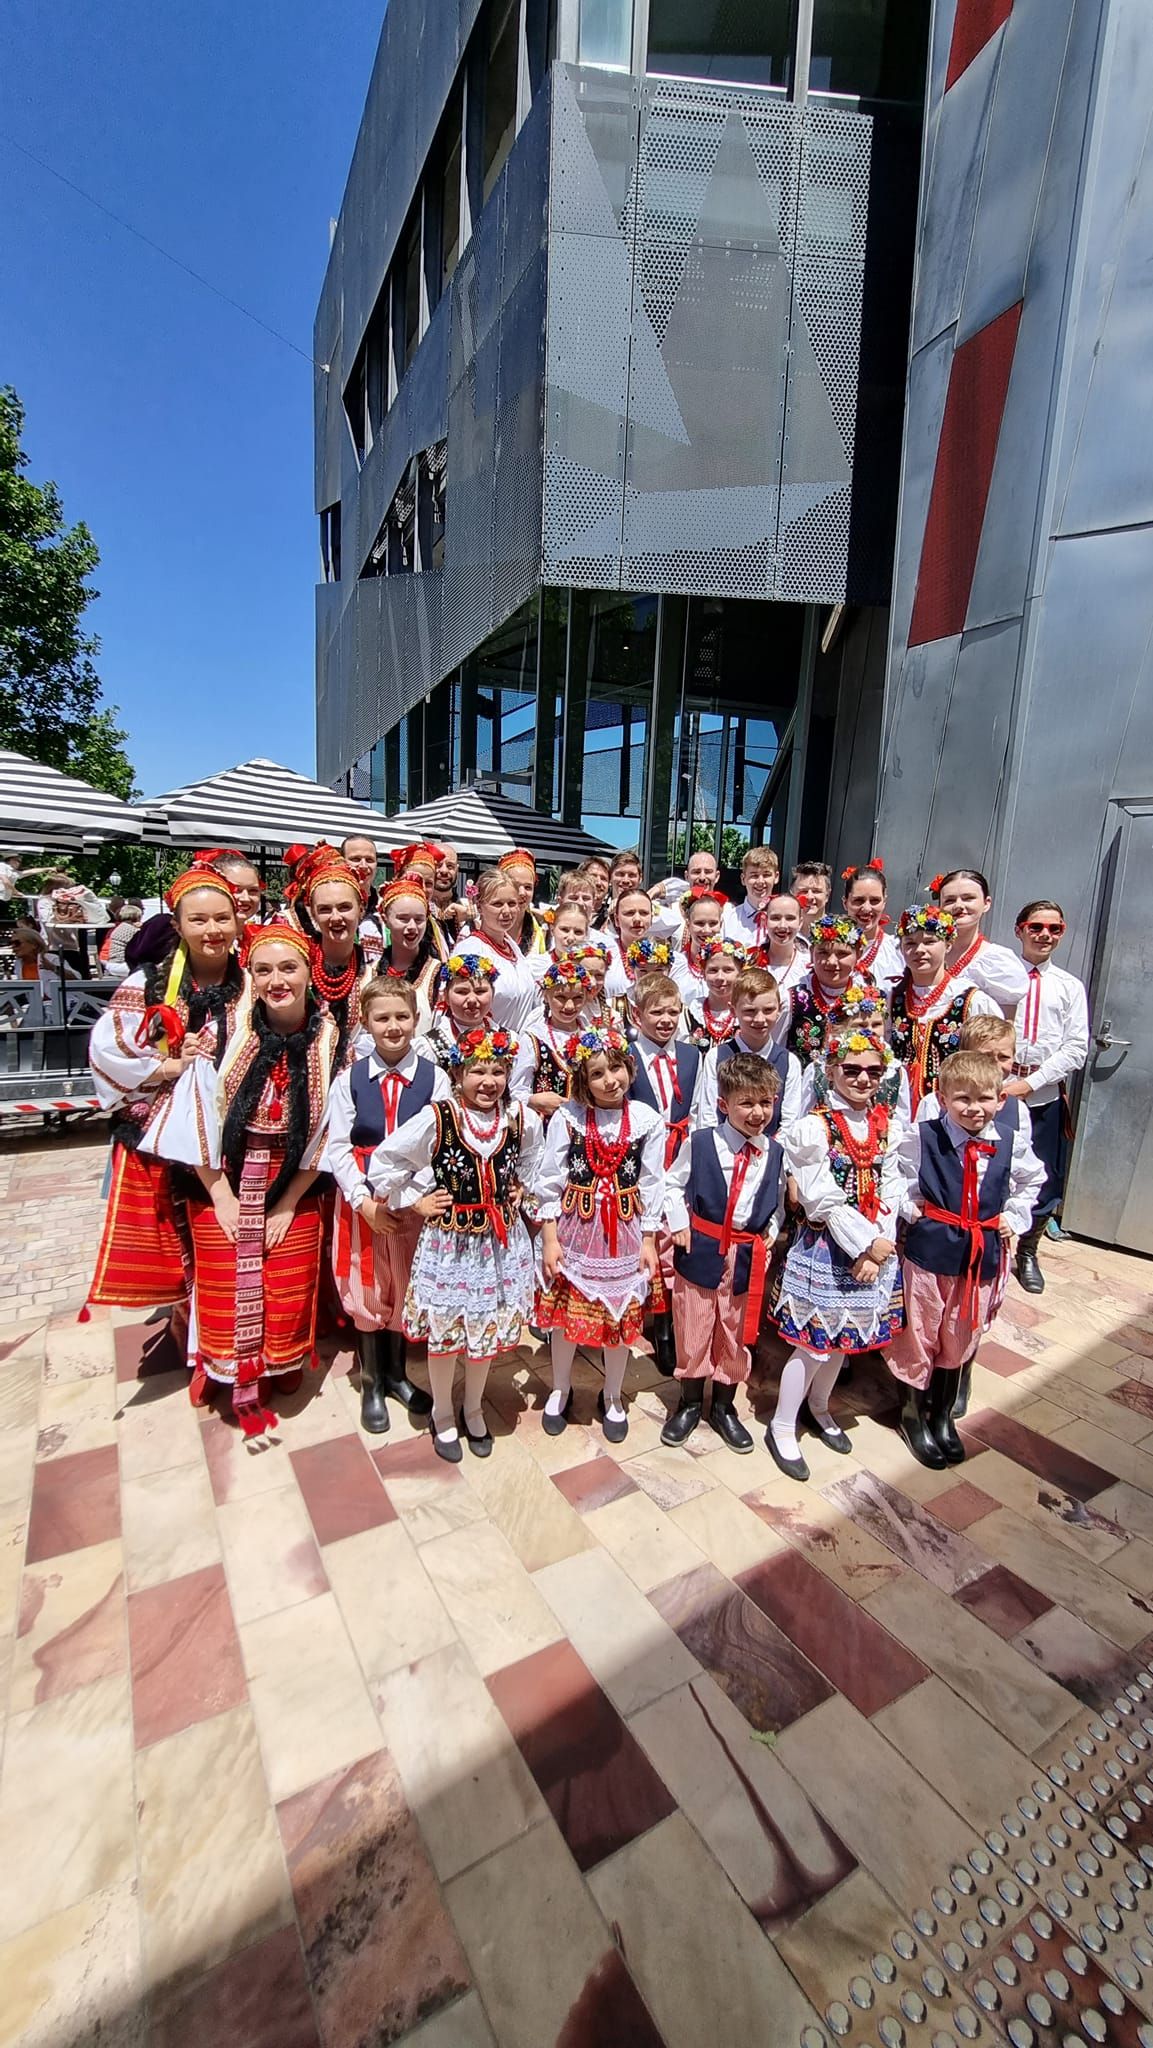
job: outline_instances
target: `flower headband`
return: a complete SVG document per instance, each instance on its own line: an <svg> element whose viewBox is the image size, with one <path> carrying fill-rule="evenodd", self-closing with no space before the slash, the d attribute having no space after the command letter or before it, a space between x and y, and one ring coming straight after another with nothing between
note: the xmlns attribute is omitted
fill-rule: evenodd
<svg viewBox="0 0 1153 2048"><path fill-rule="evenodd" d="M608 954L608 947L606 942L595 934L571 945L566 945L562 957L579 963L588 959L599 959L607 962Z"/></svg>
<svg viewBox="0 0 1153 2048"><path fill-rule="evenodd" d="M810 929L810 942L813 948L843 944L859 949L863 943L863 934L857 924L847 916L827 913L814 921Z"/></svg>
<svg viewBox="0 0 1153 2048"><path fill-rule="evenodd" d="M701 964L706 966L714 959L721 956L730 958L740 967L744 967L748 960L747 950L738 942L726 936L706 942L700 950Z"/></svg>
<svg viewBox="0 0 1153 2048"><path fill-rule="evenodd" d="M516 1056L518 1041L514 1035L503 1030L477 1029L468 1033L448 1049L447 1058L454 1067L495 1061L509 1062Z"/></svg>
<svg viewBox="0 0 1153 2048"><path fill-rule="evenodd" d="M465 978L493 981L500 972L496 964L489 956L479 951L465 952L457 951L440 967L438 979L442 989L455 980Z"/></svg>
<svg viewBox="0 0 1153 2048"><path fill-rule="evenodd" d="M167 908L173 913L185 895L196 889L210 889L223 895L235 905L235 892L231 884L210 866L194 865L175 878L166 891L164 899Z"/></svg>
<svg viewBox="0 0 1153 2048"><path fill-rule="evenodd" d="M955 921L951 913L942 910L934 904L914 905L905 908L898 921L898 936L902 938L916 932L933 939L951 939L954 933Z"/></svg>
<svg viewBox="0 0 1153 2048"><path fill-rule="evenodd" d="M389 856L393 865L395 878L399 879L410 866L418 865L434 872L443 857L443 849L430 842L411 844L405 847L391 850Z"/></svg>
<svg viewBox="0 0 1153 2048"><path fill-rule="evenodd" d="M297 924L286 919L275 919L266 924L247 924L244 928L239 956L241 967L247 967L253 955L263 944L276 942L285 945L298 953L307 963L311 972L316 956L315 945Z"/></svg>
<svg viewBox="0 0 1153 2048"><path fill-rule="evenodd" d="M871 984L851 982L840 995L837 1001L834 1022L834 1029L841 1023L866 1021L872 1018L883 1016L885 1005L878 989Z"/></svg>
<svg viewBox="0 0 1153 2048"><path fill-rule="evenodd" d="M552 961L542 975L542 985L546 988L572 991L585 989L591 986L591 980L585 968L575 958L563 956Z"/></svg>
<svg viewBox="0 0 1153 2048"><path fill-rule="evenodd" d="M379 891L377 899L377 908L383 915L390 904L407 897L419 900L427 910L428 904L427 890L418 877L409 876L405 878L396 878L388 883Z"/></svg>
<svg viewBox="0 0 1153 2048"><path fill-rule="evenodd" d="M569 1039L565 1047L565 1058L571 1066L602 1056L627 1055L630 1049L626 1037L613 1025L600 1027L591 1027Z"/></svg>
<svg viewBox="0 0 1153 2048"><path fill-rule="evenodd" d="M858 1054L868 1051L877 1053L886 1067L893 1063L893 1054L884 1039L878 1032L857 1028L829 1035L824 1050L825 1064L838 1063L848 1054Z"/></svg>
<svg viewBox="0 0 1153 2048"><path fill-rule="evenodd" d="M671 960L671 948L667 942L647 936L629 944L625 957L629 965L638 970L644 968L657 970L668 968Z"/></svg>

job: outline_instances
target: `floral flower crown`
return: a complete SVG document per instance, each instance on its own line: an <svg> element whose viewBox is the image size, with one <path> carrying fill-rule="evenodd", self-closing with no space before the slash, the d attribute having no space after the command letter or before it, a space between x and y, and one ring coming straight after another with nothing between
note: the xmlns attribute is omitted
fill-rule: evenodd
<svg viewBox="0 0 1153 2048"><path fill-rule="evenodd" d="M627 1039L621 1031L611 1025L602 1027L591 1027L570 1038L565 1047L565 1057L571 1066L605 1055L627 1055L630 1049Z"/></svg>
<svg viewBox="0 0 1153 2048"><path fill-rule="evenodd" d="M514 1035L503 1030L477 1029L468 1033L448 1049L447 1056L453 1067L498 1061L504 1063L511 1061L516 1055L519 1043Z"/></svg>
<svg viewBox="0 0 1153 2048"><path fill-rule="evenodd" d="M707 941L700 949L699 957L703 965L707 966L714 958L723 957L732 959L742 969L747 963L749 958L748 951L740 942L727 937Z"/></svg>
<svg viewBox="0 0 1153 2048"><path fill-rule="evenodd" d="M872 1051L881 1056L885 1068L893 1063L893 1053L879 1032L856 1028L832 1033L827 1039L824 1050L825 1064L837 1063L847 1055Z"/></svg>
<svg viewBox="0 0 1153 2048"><path fill-rule="evenodd" d="M809 935L812 948L841 944L849 945L859 949L863 943L863 934L857 924L848 916L826 913L812 923Z"/></svg>
<svg viewBox="0 0 1153 2048"><path fill-rule="evenodd" d="M952 939L955 927L955 921L952 914L941 909L934 904L916 904L908 906L901 914L897 928L899 938L918 932L933 939Z"/></svg>
<svg viewBox="0 0 1153 2048"><path fill-rule="evenodd" d="M647 936L629 944L625 958L633 968L667 969L671 961L671 948L667 942Z"/></svg>
<svg viewBox="0 0 1153 2048"><path fill-rule="evenodd" d="M570 990L591 987L591 980L586 970L580 962L570 956L562 956L553 960L546 968L542 977L542 984L545 988Z"/></svg>
<svg viewBox="0 0 1153 2048"><path fill-rule="evenodd" d="M565 946L561 957L578 963L593 958L607 961L609 948L606 941L593 933L585 939Z"/></svg>
<svg viewBox="0 0 1153 2048"><path fill-rule="evenodd" d="M454 980L464 978L494 980L499 973L498 965L487 955L477 949L476 951L457 951L441 966L438 978L442 989Z"/></svg>
<svg viewBox="0 0 1153 2048"><path fill-rule="evenodd" d="M885 1007L883 999L875 986L867 983L850 982L837 1000L834 1021L834 1029L841 1024L850 1022L857 1023L884 1016Z"/></svg>

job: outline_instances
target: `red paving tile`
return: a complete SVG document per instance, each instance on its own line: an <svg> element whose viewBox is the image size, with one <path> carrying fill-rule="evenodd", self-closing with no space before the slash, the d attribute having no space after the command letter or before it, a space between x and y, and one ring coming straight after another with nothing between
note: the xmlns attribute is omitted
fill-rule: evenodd
<svg viewBox="0 0 1153 2048"><path fill-rule="evenodd" d="M968 1481L962 1481L957 1485L934 1497L927 1505L931 1513L955 1531L963 1531L976 1521L999 1507L1001 1503Z"/></svg>
<svg viewBox="0 0 1153 2048"><path fill-rule="evenodd" d="M1081 1501L1086 1501L1116 1482L1117 1474L1111 1473L1053 1439L1043 1436L1010 1417L993 1410L986 1409L966 1417L965 1430L1022 1467Z"/></svg>
<svg viewBox="0 0 1153 2048"><path fill-rule="evenodd" d="M927 1668L865 1611L801 1556L791 1552L770 1558L737 1575L735 1582L862 1714L869 1716L881 1710L930 1675Z"/></svg>
<svg viewBox="0 0 1153 2048"><path fill-rule="evenodd" d="M599 1454L593 1458L563 1471L552 1473L553 1483L571 1505L583 1515L639 1489L624 1467L608 1456Z"/></svg>
<svg viewBox="0 0 1153 2048"><path fill-rule="evenodd" d="M1107 1397L1122 1406L1153 1419L1153 1386L1136 1379L1127 1379L1120 1382L1116 1389L1111 1389Z"/></svg>
<svg viewBox="0 0 1153 2048"><path fill-rule="evenodd" d="M248 2048L321 2048L296 1926L283 1929L226 1961L190 1988L166 1986L153 1996L150 2048Z"/></svg>
<svg viewBox="0 0 1153 2048"><path fill-rule="evenodd" d="M79 1452L35 1465L28 1534L27 1561L33 1563L119 1537L121 1526L118 1456L115 1445Z"/></svg>
<svg viewBox="0 0 1153 2048"><path fill-rule="evenodd" d="M381 1483L379 1474L361 1439L350 1434L291 1452L291 1460L319 1543L323 1544L339 1540L396 1519L396 1512Z"/></svg>
<svg viewBox="0 0 1153 2048"><path fill-rule="evenodd" d="M246 1697L246 1679L222 1565L213 1566L128 1596L128 1618L136 1747L141 1748L237 1705Z"/></svg>
<svg viewBox="0 0 1153 2048"><path fill-rule="evenodd" d="M997 1634L1007 1639L1050 1610L1054 1603L1006 1567L996 1564L982 1578L960 1590L955 1596L959 1603Z"/></svg>
<svg viewBox="0 0 1153 2048"><path fill-rule="evenodd" d="M708 1563L659 1586L649 1596L656 1609L748 1721L759 1732L779 1732L832 1696L834 1687L741 1589Z"/></svg>
<svg viewBox="0 0 1153 2048"><path fill-rule="evenodd" d="M1037 1362L1036 1357L1023 1355L991 1340L987 1340L981 1344L977 1356L981 1365L1003 1378L1011 1378L1019 1373L1029 1369Z"/></svg>

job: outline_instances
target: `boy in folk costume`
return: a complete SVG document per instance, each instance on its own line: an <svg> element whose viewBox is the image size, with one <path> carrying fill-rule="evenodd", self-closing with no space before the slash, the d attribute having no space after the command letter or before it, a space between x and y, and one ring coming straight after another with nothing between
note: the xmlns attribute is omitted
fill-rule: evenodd
<svg viewBox="0 0 1153 2048"><path fill-rule="evenodd" d="M1033 1146L1046 1172L1029 1226L1019 1238L1015 1275L1026 1292L1041 1293L1045 1285L1037 1254L1047 1220L1057 1213L1063 1194L1071 1132L1066 1084L1086 1063L1089 1047L1088 998L1083 981L1053 964L1053 955L1066 929L1062 908L1052 900L1036 900L1026 905L1018 915L1016 929L1029 979L1028 990L1016 1014L1017 1043L1013 1077L1006 1082L1006 1092L1022 1101L1031 1118Z"/></svg>
<svg viewBox="0 0 1153 2048"><path fill-rule="evenodd" d="M1002 1076L996 1061L985 1053L956 1052L943 1061L936 1081L941 1114L912 1125L902 1137L899 1157L905 1188L901 1209L908 1222L903 1255L907 1324L889 1348L888 1365L904 1388L900 1430L917 1460L933 1470L962 1461L966 1453L952 1421L963 1372L996 1314L1003 1292L1011 1239L1028 1224L1044 1175L1019 1120L1017 1104L1002 1097Z"/></svg>
<svg viewBox="0 0 1153 2048"><path fill-rule="evenodd" d="M723 1120L716 1128L695 1131L667 1176L666 1215L675 1242L673 1300L681 1400L660 1434L665 1445L682 1445L698 1426L711 1381L710 1425L730 1449L743 1455L753 1450L753 1439L734 1411L735 1388L748 1382L764 1301L768 1252L781 1223L782 1152L768 1130L780 1081L765 1059L738 1052L722 1068L719 1080Z"/></svg>
<svg viewBox="0 0 1153 2048"><path fill-rule="evenodd" d="M770 847L756 846L747 849L742 859L741 878L745 893L740 904L726 903L723 913L723 935L735 939L751 954L766 943L766 927L764 915L770 900L779 887L780 871L778 858Z"/></svg>
<svg viewBox="0 0 1153 2048"><path fill-rule="evenodd" d="M777 1029L783 1010L781 994L774 976L767 970L750 966L742 969L733 986L734 1030L728 1039L705 1054L695 1109L696 1126L705 1130L723 1119L720 1079L725 1063L738 1054L755 1055L768 1063L776 1074L778 1086L772 1102L766 1135L774 1139L802 1113L802 1071L798 1059L777 1041Z"/></svg>
<svg viewBox="0 0 1153 2048"><path fill-rule="evenodd" d="M510 1098L528 1104L546 1123L571 1093L571 1067L567 1049L580 1028L591 985L584 968L571 959L552 959L540 981L546 1014L538 1030L521 1038L510 1081Z"/></svg>
<svg viewBox="0 0 1153 2048"><path fill-rule="evenodd" d="M665 1168L670 1168L692 1129L699 1123L698 1103L703 1063L699 1051L679 1036L683 1006L677 984L667 975L651 972L635 984L632 1001L634 1035L631 1046L635 1070L629 1091L630 1099L660 1113L667 1130ZM676 1365L675 1341L668 1295L673 1280L672 1241L665 1229L658 1239L661 1273L652 1298L654 1352L660 1373L671 1377Z"/></svg>
<svg viewBox="0 0 1153 2048"><path fill-rule="evenodd" d="M793 895L804 902L804 915L802 925L802 937L807 944L810 940L813 925L821 921L828 911L832 895L832 869L828 863L821 861L807 861L795 865L791 870L789 887Z"/></svg>
<svg viewBox="0 0 1153 2048"><path fill-rule="evenodd" d="M391 1425L386 1398L395 1399L415 1417L431 1413L430 1397L408 1379L403 1306L420 1226L433 1211L420 1202L396 1216L372 1195L367 1165L378 1145L432 1102L446 1099L452 1093L442 1068L413 1049L418 1011L414 989L403 980L378 978L361 992L361 1021L373 1040L373 1051L337 1076L331 1088L324 1168L334 1176L337 1192L333 1248L333 1272L342 1308L354 1325L360 1370L362 1427L370 1434L385 1434Z"/></svg>
<svg viewBox="0 0 1153 2048"><path fill-rule="evenodd" d="M969 1017L1000 1014L998 1003L968 980L965 969L946 965L955 932L951 915L933 904L908 906L898 921L898 937L906 964L904 976L890 991L890 1036L893 1053L908 1075L911 1113L915 1116L922 1098L933 1089L942 1060L958 1049L961 1029Z"/></svg>

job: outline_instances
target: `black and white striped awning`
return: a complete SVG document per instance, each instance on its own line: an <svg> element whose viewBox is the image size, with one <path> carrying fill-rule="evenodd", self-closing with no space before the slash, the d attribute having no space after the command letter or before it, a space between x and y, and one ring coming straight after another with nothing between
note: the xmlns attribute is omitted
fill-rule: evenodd
<svg viewBox="0 0 1153 2048"><path fill-rule="evenodd" d="M518 801L473 787L464 789L386 820L384 844L399 845L423 839L449 843L464 859L485 864L520 846L532 853L538 865L571 867L605 850L605 845L578 827L566 825Z"/></svg>
<svg viewBox="0 0 1153 2048"><path fill-rule="evenodd" d="M14 751L0 750L0 846L49 847L80 851L87 846L98 847L108 840L140 840L143 828L139 812L110 793L97 790L86 782Z"/></svg>
<svg viewBox="0 0 1153 2048"><path fill-rule="evenodd" d="M334 844L359 831L381 842L389 830L382 815L303 775L265 759L258 758L204 780L147 800L136 808L148 843L186 847L236 846L246 850L281 849L293 843L315 844L323 840Z"/></svg>

